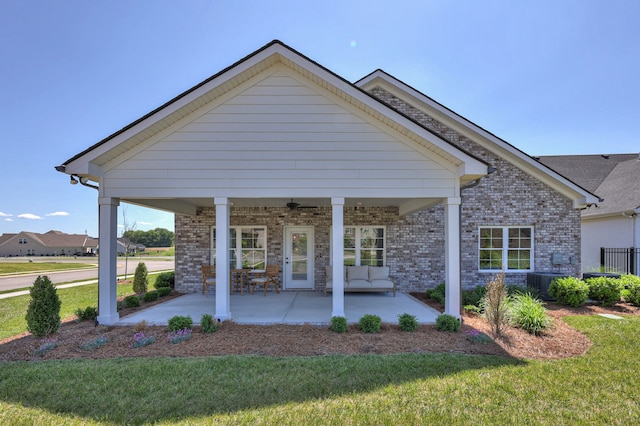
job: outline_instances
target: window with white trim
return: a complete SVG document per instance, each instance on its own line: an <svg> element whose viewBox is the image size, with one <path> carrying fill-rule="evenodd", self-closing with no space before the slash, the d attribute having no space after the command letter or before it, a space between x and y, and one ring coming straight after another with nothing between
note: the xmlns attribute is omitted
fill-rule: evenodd
<svg viewBox="0 0 640 426"><path fill-rule="evenodd" d="M376 226L359 227L351 226L346 226L344 229L344 264L351 266L362 266L366 265L373 266L384 266L386 262L385 236L386 234L384 227Z"/></svg>
<svg viewBox="0 0 640 426"><path fill-rule="evenodd" d="M238 226L229 228L229 255L230 269L242 269L264 270L267 259L267 228L264 226ZM216 229L212 226L212 251L213 263L215 266L216 252Z"/></svg>
<svg viewBox="0 0 640 426"><path fill-rule="evenodd" d="M484 271L509 271L513 272L522 271L529 271L533 270L534 249L533 238L533 227L490 227L479 227L479 270Z"/></svg>

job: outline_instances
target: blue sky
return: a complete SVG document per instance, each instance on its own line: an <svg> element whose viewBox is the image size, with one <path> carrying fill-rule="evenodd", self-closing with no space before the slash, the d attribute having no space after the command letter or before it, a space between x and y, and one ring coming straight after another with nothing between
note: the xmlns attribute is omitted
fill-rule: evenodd
<svg viewBox="0 0 640 426"><path fill-rule="evenodd" d="M55 172L54 167L276 38L352 82L380 68L528 153L534 155L625 153L639 151L640 100L640 2L635 0L437 1L431 0L382 2L362 1L142 1L63 1L3 0L0 15L0 144L2 161L0 192L0 233L63 231L97 236L97 191L80 185L70 186L68 176ZM142 231L159 227L173 230L173 214L122 204L119 220Z"/></svg>

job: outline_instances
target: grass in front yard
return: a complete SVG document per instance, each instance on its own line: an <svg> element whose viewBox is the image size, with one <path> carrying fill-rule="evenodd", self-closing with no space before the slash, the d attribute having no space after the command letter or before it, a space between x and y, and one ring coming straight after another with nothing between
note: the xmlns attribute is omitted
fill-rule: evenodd
<svg viewBox="0 0 640 426"><path fill-rule="evenodd" d="M88 269L97 267L97 259L95 264L85 263L75 263L53 262L0 262L0 274L8 274L31 273L46 272L67 270Z"/></svg>
<svg viewBox="0 0 640 426"><path fill-rule="evenodd" d="M640 417L640 391L637 384L640 318L629 318L619 321L594 316L568 318L569 322L588 335L595 343L585 356L566 360L521 362L510 358L448 354L411 354L274 358L250 356L175 359L171 358L57 361L0 363L0 422L59 424L278 424L303 425L326 424L551 424L635 424Z"/></svg>
<svg viewBox="0 0 640 426"><path fill-rule="evenodd" d="M0 299L0 339L12 336L27 331L27 325L25 317L31 297L28 293L27 295L17 296L4 299ZM61 301L61 313L60 317L64 319L75 314L78 308L85 308L88 306L93 306L97 307L98 299L98 283L61 289L57 289L57 293ZM118 284L118 296L133 294L132 284Z"/></svg>

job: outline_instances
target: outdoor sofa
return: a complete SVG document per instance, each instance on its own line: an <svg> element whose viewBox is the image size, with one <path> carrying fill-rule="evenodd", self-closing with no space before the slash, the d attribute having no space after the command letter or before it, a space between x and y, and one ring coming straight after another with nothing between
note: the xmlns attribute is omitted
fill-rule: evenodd
<svg viewBox="0 0 640 426"><path fill-rule="evenodd" d="M392 278L389 274L389 267L363 266L344 266L344 292L392 292L395 298L395 284ZM324 293L332 292L333 288L333 283L332 274L333 270L332 266L325 266L326 281Z"/></svg>

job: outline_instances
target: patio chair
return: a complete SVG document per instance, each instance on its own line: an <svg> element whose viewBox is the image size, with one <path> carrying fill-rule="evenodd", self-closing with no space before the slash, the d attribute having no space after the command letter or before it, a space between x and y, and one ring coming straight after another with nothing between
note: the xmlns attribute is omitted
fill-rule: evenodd
<svg viewBox="0 0 640 426"><path fill-rule="evenodd" d="M266 297L267 290L268 286L272 284L279 295L279 265L267 265L265 271L255 278L251 280L252 288L252 294L254 293L255 287L260 285L264 287L264 296Z"/></svg>
<svg viewBox="0 0 640 426"><path fill-rule="evenodd" d="M201 265L202 283L202 294L205 295L205 288L208 297L209 286L216 286L216 276L215 267L210 265Z"/></svg>

